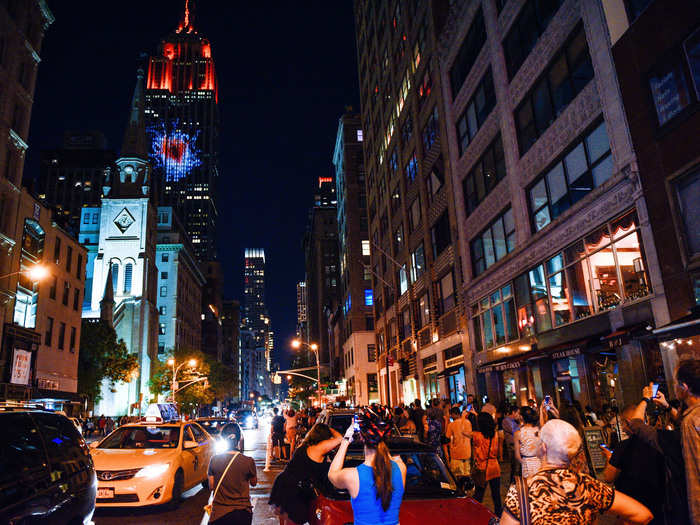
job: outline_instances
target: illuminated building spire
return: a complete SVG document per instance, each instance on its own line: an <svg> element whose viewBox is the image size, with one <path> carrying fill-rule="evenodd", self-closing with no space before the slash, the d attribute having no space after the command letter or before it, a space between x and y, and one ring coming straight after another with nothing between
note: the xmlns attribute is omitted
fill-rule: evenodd
<svg viewBox="0 0 700 525"><path fill-rule="evenodd" d="M193 26L194 16L194 0L185 0L185 2L183 18L175 32L178 33L196 33L196 32Z"/></svg>
<svg viewBox="0 0 700 525"><path fill-rule="evenodd" d="M140 67L137 72L137 80L132 99L129 118L125 132L121 153L121 157L127 157L144 159L148 159L148 151L146 139L144 115L144 71Z"/></svg>

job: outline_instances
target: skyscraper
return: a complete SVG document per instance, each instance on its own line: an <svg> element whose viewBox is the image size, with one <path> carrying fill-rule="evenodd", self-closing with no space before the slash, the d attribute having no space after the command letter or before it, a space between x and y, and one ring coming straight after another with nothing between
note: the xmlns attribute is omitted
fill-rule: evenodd
<svg viewBox="0 0 700 525"><path fill-rule="evenodd" d="M150 155L154 170L153 177L160 204L173 206L177 209L199 260L211 260L216 258L215 243L217 211L216 204L216 182L218 175L218 150L219 120L216 77L210 42L193 28L194 17L193 6L186 0L183 18L179 26L159 43L159 55L150 57L148 63L146 102L147 131L150 143Z"/></svg>
<svg viewBox="0 0 700 525"><path fill-rule="evenodd" d="M265 304L265 254L263 249L247 248L245 252L244 285L244 299L242 323L246 329L254 332L256 346L264 347L266 343L268 326L266 322L267 316Z"/></svg>

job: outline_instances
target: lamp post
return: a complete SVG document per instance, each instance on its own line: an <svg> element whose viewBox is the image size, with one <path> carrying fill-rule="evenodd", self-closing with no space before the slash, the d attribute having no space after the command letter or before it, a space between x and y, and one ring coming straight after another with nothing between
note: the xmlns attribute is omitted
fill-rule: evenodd
<svg viewBox="0 0 700 525"><path fill-rule="evenodd" d="M293 340L291 345L293 349L298 349L305 345L308 348L314 353L316 360L317 382L317 394L319 408L321 405L321 400L320 369L320 360L318 351L319 349L317 343L306 343L298 339Z"/></svg>
<svg viewBox="0 0 700 525"><path fill-rule="evenodd" d="M171 366L173 371L172 376L171 386L172 394L172 402L175 403L176 381L176 376L182 366L186 364L193 368L197 365L197 361L195 359L191 359L187 361L183 361L181 364L176 367L175 359L172 358L167 361L167 364Z"/></svg>
<svg viewBox="0 0 700 525"><path fill-rule="evenodd" d="M0 277L0 279L23 273L26 273L29 278L34 282L37 282L42 280L49 275L49 271L47 267L37 263L33 266L25 270L21 270L9 273Z"/></svg>

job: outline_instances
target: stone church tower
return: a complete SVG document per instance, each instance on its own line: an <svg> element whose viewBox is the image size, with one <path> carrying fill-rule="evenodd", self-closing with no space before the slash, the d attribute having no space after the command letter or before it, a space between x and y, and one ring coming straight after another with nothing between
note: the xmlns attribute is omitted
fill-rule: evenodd
<svg viewBox="0 0 700 525"><path fill-rule="evenodd" d="M116 173L107 169L102 189L99 236L97 252L93 260L92 295L89 315L96 317L105 316L105 294L111 294L114 306L111 314L118 339L124 340L130 352L139 355L139 374L131 383L117 385L116 392L103 384L102 400L94 412L113 416L128 413L131 404L141 402L143 411L148 401L148 385L151 369L151 360L156 358L158 321L156 306L157 270L155 262L156 246L156 210L151 193L151 166L149 162L144 120L144 73L139 69L120 157L116 162ZM139 414L135 409L131 414Z"/></svg>

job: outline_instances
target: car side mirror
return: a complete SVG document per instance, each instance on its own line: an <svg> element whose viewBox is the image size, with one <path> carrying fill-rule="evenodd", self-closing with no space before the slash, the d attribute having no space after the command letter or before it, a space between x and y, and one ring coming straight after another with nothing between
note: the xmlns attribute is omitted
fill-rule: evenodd
<svg viewBox="0 0 700 525"><path fill-rule="evenodd" d="M192 441L186 440L183 445L184 449L192 449L197 447L198 445L199 444L195 441Z"/></svg>

